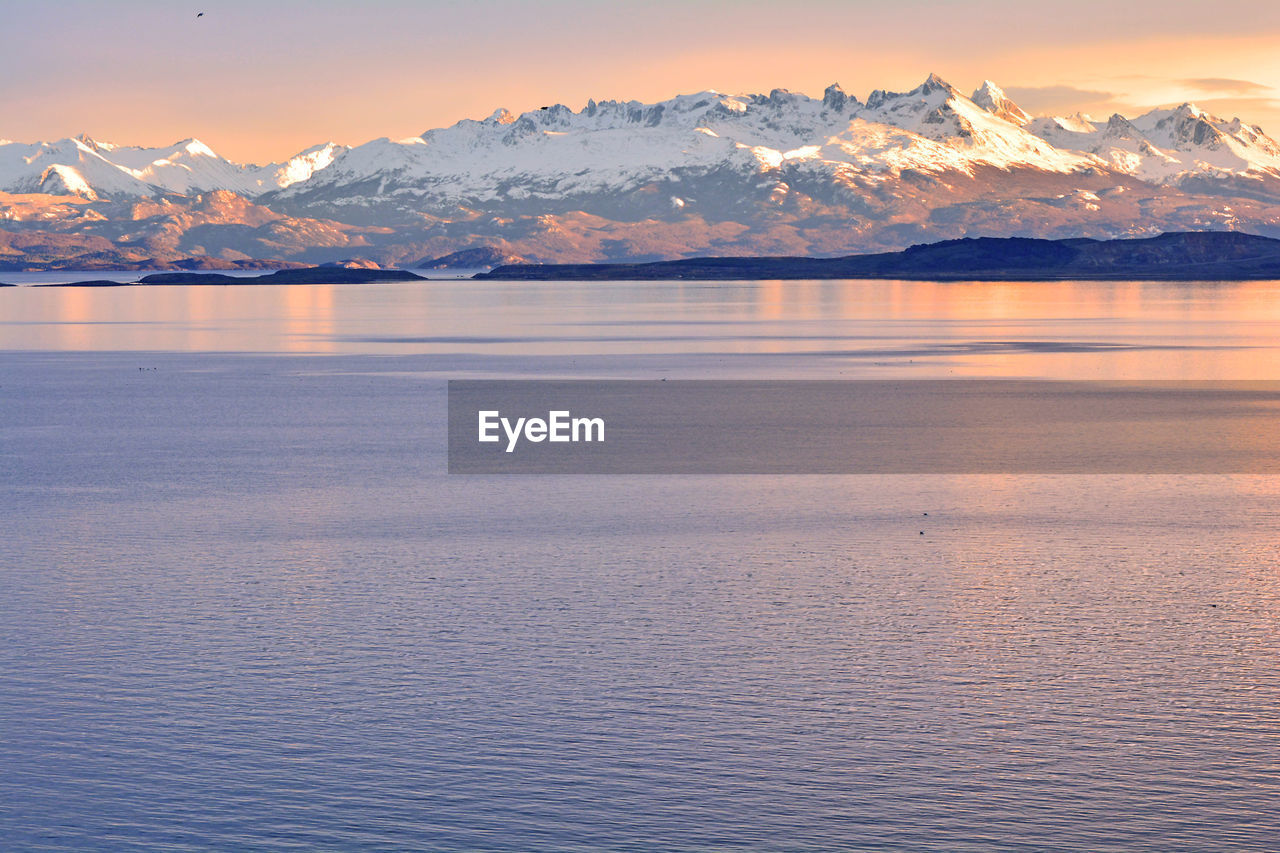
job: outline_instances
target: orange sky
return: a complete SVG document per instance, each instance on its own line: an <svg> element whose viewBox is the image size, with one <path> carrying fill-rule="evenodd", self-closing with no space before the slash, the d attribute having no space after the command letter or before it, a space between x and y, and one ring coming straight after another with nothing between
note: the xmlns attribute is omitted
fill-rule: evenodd
<svg viewBox="0 0 1280 853"><path fill-rule="evenodd" d="M1280 137L1280 4L1219 0L1207 16L1205 4L1085 1L1039 10L1012 0L965 2L801 0L789 4L703 0L598 3L579 0L432 2L377 0L359 6L327 0L196 0L206 15L196 20L192 6L169 2L64 0L55 4L2 4L0 17L0 138L32 141L85 133L106 141L158 145L195 135L232 160L259 162L281 159L319 141L358 143L380 136L403 137L505 107L517 112L560 101L578 110L589 97L651 101L706 88L736 93L785 88L817 95L833 80L863 99L871 88L910 89L933 70L966 92L991 77L1032 112L1127 113L1189 99L1227 117L1238 115Z"/></svg>

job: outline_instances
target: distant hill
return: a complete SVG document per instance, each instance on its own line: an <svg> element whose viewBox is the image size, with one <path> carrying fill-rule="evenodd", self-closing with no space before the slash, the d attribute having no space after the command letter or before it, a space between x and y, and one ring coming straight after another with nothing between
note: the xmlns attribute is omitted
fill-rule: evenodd
<svg viewBox="0 0 1280 853"><path fill-rule="evenodd" d="M424 277L402 270L391 270L327 266L282 270L256 276L237 277L214 273L162 273L145 276L138 281L139 285L176 285L209 284L244 285L265 284L358 284L400 281L422 281Z"/></svg>
<svg viewBox="0 0 1280 853"><path fill-rule="evenodd" d="M1213 280L1280 279L1280 240L1234 232L1179 232L1146 239L1123 240L999 238L960 239L913 246L903 251L832 258L779 257L712 257L637 264L533 264L503 266L475 277L481 279L525 280L794 279L907 279L944 281L1098 279Z"/></svg>
<svg viewBox="0 0 1280 853"><path fill-rule="evenodd" d="M121 282L97 279L47 285L51 287L104 287L170 285L250 285L273 284L360 284L405 281L422 281L424 277L402 270L388 270L331 265L325 266L287 269L253 276L231 276L219 273L173 272L150 274L132 282Z"/></svg>
<svg viewBox="0 0 1280 853"><path fill-rule="evenodd" d="M526 263L525 258L490 246L482 246L465 249L439 257L424 258L408 266L423 269L468 269L491 268L499 266Z"/></svg>

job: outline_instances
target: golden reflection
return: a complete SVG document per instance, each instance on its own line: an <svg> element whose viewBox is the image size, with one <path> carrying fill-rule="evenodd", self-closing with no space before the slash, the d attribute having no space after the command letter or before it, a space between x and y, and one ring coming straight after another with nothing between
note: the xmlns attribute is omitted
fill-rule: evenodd
<svg viewBox="0 0 1280 853"><path fill-rule="evenodd" d="M25 349L485 354L532 356L685 356L693 369L713 355L787 355L767 369L808 376L999 377L1083 379L1280 379L1280 283L1044 282L948 283L897 281L808 281L499 284L467 281L358 287L332 285L81 288L14 288L0 294L0 348ZM759 371L762 362L720 360L715 370Z"/></svg>
<svg viewBox="0 0 1280 853"><path fill-rule="evenodd" d="M87 288L49 288L47 292L56 293L56 315L60 323L57 327L58 348L71 351L95 349L94 342L96 328L93 324L107 320L98 309L95 298L97 291Z"/></svg>
<svg viewBox="0 0 1280 853"><path fill-rule="evenodd" d="M334 285L289 285L282 288L284 326L281 337L284 350L291 352L312 352L331 353L335 350L334 333Z"/></svg>
<svg viewBox="0 0 1280 853"><path fill-rule="evenodd" d="M764 319L780 319L788 309L790 304L803 305L802 301L794 298L794 291L799 289L798 283L788 282L777 280L769 280L759 282L757 293L757 316Z"/></svg>
<svg viewBox="0 0 1280 853"><path fill-rule="evenodd" d="M1149 378L1280 378L1280 351L1272 345L1280 328L1280 284L1273 282L1232 283L1094 282L973 282L847 281L818 283L837 292L827 297L779 300L772 282L762 286L756 316L797 321L815 320L820 309L836 342L840 331L858 332L862 339L848 338L849 357L875 367L919 365L921 369L945 367L946 375L981 377L1037 376L1086 379ZM781 315L775 310L779 303L791 310Z"/></svg>
<svg viewBox="0 0 1280 853"><path fill-rule="evenodd" d="M218 294L225 292L226 288L201 287L188 287L185 294L184 311L184 319L188 342L187 347L193 350L212 350L218 348L220 333L218 329L217 314Z"/></svg>

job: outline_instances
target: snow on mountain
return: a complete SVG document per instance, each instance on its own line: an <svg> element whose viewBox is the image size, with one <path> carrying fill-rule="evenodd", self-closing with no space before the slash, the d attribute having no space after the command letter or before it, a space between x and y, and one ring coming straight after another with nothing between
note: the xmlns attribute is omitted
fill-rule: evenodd
<svg viewBox="0 0 1280 853"><path fill-rule="evenodd" d="M313 146L303 151L283 163L258 168L255 177L258 186L263 190L283 188L308 180L317 172L330 166L336 157L350 149L346 147L330 142Z"/></svg>
<svg viewBox="0 0 1280 853"><path fill-rule="evenodd" d="M279 195L284 198L327 199L339 205L396 201L406 204L472 204L606 192L666 177L674 171L728 167L748 171L767 167L783 154L765 145L745 144L721 134L728 128L750 123L771 141L798 139L807 124L770 121L771 112L754 123L742 118L752 102L705 91L653 105L609 101L589 104L577 113L560 104L514 117L502 110L482 121L466 120L404 140L379 139L348 150L310 180L288 187Z"/></svg>
<svg viewBox="0 0 1280 853"><path fill-rule="evenodd" d="M1003 90L990 80L986 80L969 98L973 103L996 116L1019 126L1024 126L1033 118L1007 97Z"/></svg>
<svg viewBox="0 0 1280 853"><path fill-rule="evenodd" d="M197 139L186 139L167 147L151 148L112 145L82 135L75 138L29 145L0 140L0 191L79 195L91 199L117 197L145 197L169 193L186 195L225 189L251 197L310 178L315 172L328 166L345 148L330 143L310 148L284 163L262 167L240 165L221 157Z"/></svg>
<svg viewBox="0 0 1280 853"><path fill-rule="evenodd" d="M631 191L656 181L681 181L715 172L735 176L738 182L778 182L777 173L789 165L804 164L834 177L856 172L873 176L896 175L904 170L973 172L977 166L1024 167L1063 173L1093 165L1094 158L1057 149L1018 124L1025 115L993 85L982 90L996 111L978 105L933 74L922 85L906 93L874 92L865 105L833 84L820 100L778 89L767 95L732 96L709 90L656 103L591 101L577 113L563 105L547 106L516 117L501 109L483 121L468 120L405 140L380 139L349 150L313 178L293 184L277 195L280 199L336 205L464 206Z"/></svg>
<svg viewBox="0 0 1280 853"><path fill-rule="evenodd" d="M152 193L152 189L135 175L106 159L101 148L89 140L78 138L49 143L26 144L14 142L0 144L0 189L20 193L77 194L94 200L101 195L116 195L142 196Z"/></svg>
<svg viewBox="0 0 1280 853"><path fill-rule="evenodd" d="M1238 118L1228 121L1206 113L1192 104L1186 103L1169 110L1154 110L1133 120L1131 124L1155 145L1179 158L1190 168L1227 170L1236 172L1254 170L1280 175L1280 146L1258 127L1243 124Z"/></svg>
<svg viewBox="0 0 1280 853"><path fill-rule="evenodd" d="M1237 176L1280 177L1280 146L1258 127L1243 124L1239 119L1227 121L1204 112L1192 104L1183 104L1175 108L1153 110L1131 121L1116 113L1103 124L1081 116L1034 119L1027 128L1058 149L1094 155L1106 167L1150 182L1176 184L1192 178L1215 177L1223 179Z"/></svg>
<svg viewBox="0 0 1280 853"><path fill-rule="evenodd" d="M881 124L907 131L911 136L898 136L904 150L917 146L925 156L902 162L900 166L928 170L931 161L968 172L977 164L1003 168L1027 167L1056 172L1066 172L1087 167L1086 159L1075 153L1059 151L1005 116L1026 115L993 85L974 94L987 96L1000 107L996 113L966 97L935 74L931 74L925 82L909 92L895 93L878 90L870 94L865 108L858 112L858 118L869 124ZM922 145L912 136L938 143L955 152L949 156L932 146ZM885 135L870 128L863 131L879 139ZM860 134L852 133L854 142Z"/></svg>
<svg viewBox="0 0 1280 853"><path fill-rule="evenodd" d="M854 173L878 181L905 171L970 173L982 166L1063 173L1100 168L1158 183L1175 183L1187 177L1259 175L1280 177L1280 147L1257 127L1208 115L1190 104L1150 112L1131 121L1117 115L1102 125L1083 116L1032 118L989 80L968 98L934 74L904 93L875 90L864 103L833 85L818 99L777 89L767 95L730 95L708 90L652 104L629 101L591 101L579 112L557 104L515 116L501 109L482 121L466 120L404 140L379 139L351 149L328 142L308 149L285 162L261 167L235 164L193 138L160 148L115 146L84 137L30 145L0 140L0 191L70 193L92 199L199 193L216 190L349 207L392 204L404 207L471 205L629 191L655 181L676 181L711 172L738 175L741 181L776 181L779 170L801 164L842 181Z"/></svg>
<svg viewBox="0 0 1280 853"><path fill-rule="evenodd" d="M207 146L195 139L187 139L165 148L143 148L116 146L104 146L104 156L146 184L184 195L220 189L232 190L244 194L252 194L259 191L259 184L251 170L220 157Z"/></svg>

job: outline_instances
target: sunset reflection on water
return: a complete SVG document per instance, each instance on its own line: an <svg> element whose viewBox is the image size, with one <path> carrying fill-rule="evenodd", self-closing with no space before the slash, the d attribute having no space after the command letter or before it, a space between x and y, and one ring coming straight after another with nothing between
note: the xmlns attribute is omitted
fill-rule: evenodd
<svg viewBox="0 0 1280 853"><path fill-rule="evenodd" d="M1074 378L1268 379L1280 376L1280 283L1043 282L953 283L886 281L515 283L450 280L414 284L83 288L14 288L0 293L0 348L15 350L87 350L608 357L682 355L717 361L718 374L732 374L738 356L788 356L772 362L770 370L805 375L875 375Z"/></svg>

